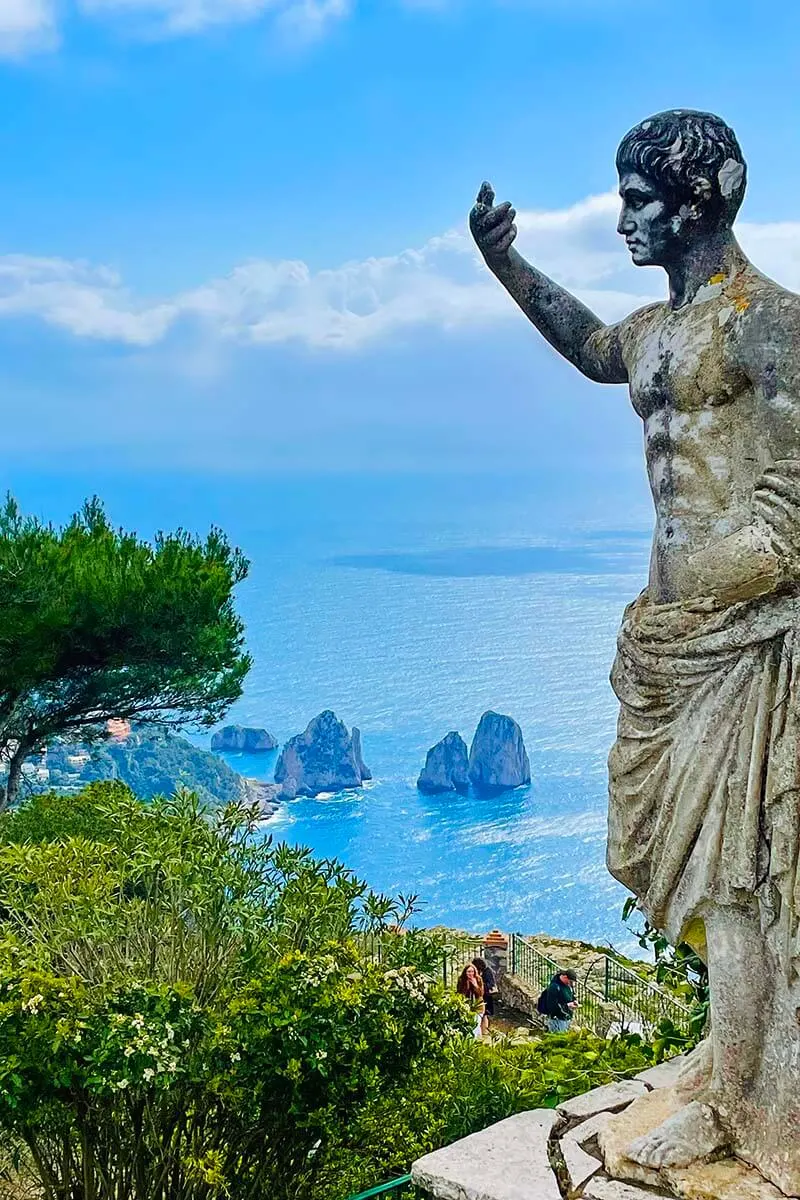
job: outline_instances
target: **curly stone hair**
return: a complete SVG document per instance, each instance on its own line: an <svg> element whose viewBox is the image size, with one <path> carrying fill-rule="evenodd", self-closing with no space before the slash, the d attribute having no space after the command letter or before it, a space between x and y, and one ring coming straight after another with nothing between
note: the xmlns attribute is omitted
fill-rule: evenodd
<svg viewBox="0 0 800 1200"><path fill-rule="evenodd" d="M743 199L746 185L746 165L735 132L720 118L707 112L679 109L656 114L641 122L627 133L620 144L616 158L617 172L634 171L665 187L678 204L696 199L693 189L698 181L706 180L710 187L706 206L712 213L732 225Z"/></svg>

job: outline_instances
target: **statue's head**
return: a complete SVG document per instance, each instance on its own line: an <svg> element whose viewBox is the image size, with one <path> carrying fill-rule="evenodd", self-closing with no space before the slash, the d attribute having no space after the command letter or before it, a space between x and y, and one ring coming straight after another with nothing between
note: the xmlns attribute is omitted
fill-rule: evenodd
<svg viewBox="0 0 800 1200"><path fill-rule="evenodd" d="M690 110L673 110L654 115L636 126L623 137L616 157L622 207L617 231L624 236L635 265L668 265L691 253L692 247L722 230L730 231L745 193L746 167L737 138L731 128L716 115Z"/></svg>

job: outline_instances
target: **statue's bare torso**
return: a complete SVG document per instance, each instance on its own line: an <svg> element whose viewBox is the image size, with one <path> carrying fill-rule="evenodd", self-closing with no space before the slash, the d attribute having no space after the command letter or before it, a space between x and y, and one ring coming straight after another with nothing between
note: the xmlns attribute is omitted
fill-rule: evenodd
<svg viewBox="0 0 800 1200"><path fill-rule="evenodd" d="M632 403L643 422L647 468L656 514L649 584L650 597L657 602L689 599L702 592L691 559L752 521L752 495L763 472L776 461L800 454L800 405L795 388L783 377L791 343L800 334L800 299L760 274L747 261L732 279L708 284L691 303L674 311L667 303L648 306L598 335L595 344L600 358L620 356L628 379Z"/></svg>

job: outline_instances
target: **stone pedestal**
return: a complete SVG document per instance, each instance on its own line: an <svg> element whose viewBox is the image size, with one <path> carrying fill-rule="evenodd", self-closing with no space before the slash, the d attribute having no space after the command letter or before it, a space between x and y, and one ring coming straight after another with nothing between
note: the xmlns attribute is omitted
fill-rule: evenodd
<svg viewBox="0 0 800 1200"><path fill-rule="evenodd" d="M606 1173L613 1179L657 1189L680 1200L785 1200L784 1194L765 1180L757 1171L735 1158L714 1159L713 1155L684 1167L662 1167L657 1170L643 1166L628 1158L626 1151L636 1139L650 1133L685 1105L685 1098L676 1093L674 1087L667 1087L636 1100L606 1124L598 1139Z"/></svg>

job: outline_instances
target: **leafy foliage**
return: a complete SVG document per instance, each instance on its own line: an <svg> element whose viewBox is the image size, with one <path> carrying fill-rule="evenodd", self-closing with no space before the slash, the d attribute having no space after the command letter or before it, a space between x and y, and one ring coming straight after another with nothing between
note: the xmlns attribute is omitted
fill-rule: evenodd
<svg viewBox="0 0 800 1200"><path fill-rule="evenodd" d="M393 901L371 891L336 862L314 860L307 851L255 839L252 815L233 805L204 817L196 798L186 793L144 805L119 782L93 784L78 798L41 795L0 816L0 1170L37 1186L45 1200L256 1200L336 1200L406 1170L415 1157L523 1109L547 1105L640 1070L654 1060L654 1051L634 1036L605 1041L585 1032L484 1045L471 1038L473 1020L463 1001L439 985L442 937L403 926L413 912L413 899Z"/></svg>
<svg viewBox="0 0 800 1200"><path fill-rule="evenodd" d="M111 526L98 500L91 501L61 530L23 515L10 497L0 515L0 759L8 766L7 801L16 797L22 765L31 752L59 734L89 739L99 736L108 718L133 718L177 724L214 725L238 696L251 661L243 649L243 625L233 609L232 590L246 576L247 562L216 529L202 542L181 531L158 535L152 544Z"/></svg>
<svg viewBox="0 0 800 1200"><path fill-rule="evenodd" d="M280 1200L319 1195L315 1182L352 1116L408 1081L472 1025L460 999L444 994L428 972L437 955L437 940L420 931L389 939L396 955L376 964L359 953L357 936L382 932L408 915L408 907L373 893L335 862L315 862L306 851L254 841L252 821L241 809L227 808L206 821L188 793L142 805L120 784L94 784L75 804L53 796L35 798L0 820L0 1125L8 1152L24 1146L46 1198L186 1200L271 1196Z"/></svg>
<svg viewBox="0 0 800 1200"><path fill-rule="evenodd" d="M689 1049L705 1036L710 1013L710 998L708 968L691 946L685 943L675 946L645 918L642 927L634 931L642 948L651 951L654 957L656 982L672 991L690 1009L692 1014L688 1033L680 1032L671 1021L663 1020L654 1047L659 1056ZM623 907L622 920L627 922L638 909L635 897L629 897Z"/></svg>

